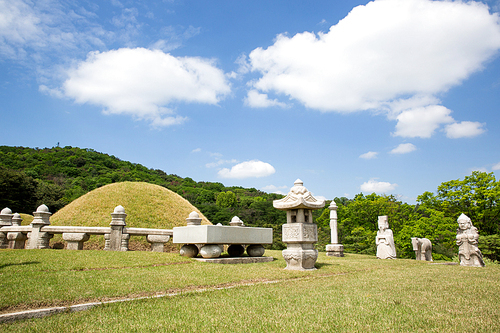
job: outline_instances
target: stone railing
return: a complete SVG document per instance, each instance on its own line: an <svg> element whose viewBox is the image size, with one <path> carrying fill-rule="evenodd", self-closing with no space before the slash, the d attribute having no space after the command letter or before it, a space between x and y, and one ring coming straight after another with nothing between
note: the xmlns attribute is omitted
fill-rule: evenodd
<svg viewBox="0 0 500 333"><path fill-rule="evenodd" d="M34 219L30 225L26 226L21 226L22 219L19 214L13 214L9 208L4 208L0 214L0 248L23 249L48 249L50 240L55 234L62 234L62 238L67 242L66 250L82 250L84 242L88 241L91 235L104 235L105 241L105 246L104 250L117 251L128 251L128 248L130 236L145 236L147 240L151 245L151 250L157 252L163 252L164 244L168 242L173 234L173 230L165 229L133 228L126 227L125 219L127 215L122 206L117 206L111 214L112 219L109 227L50 226L50 216L52 215L46 205L40 205L34 213Z"/></svg>

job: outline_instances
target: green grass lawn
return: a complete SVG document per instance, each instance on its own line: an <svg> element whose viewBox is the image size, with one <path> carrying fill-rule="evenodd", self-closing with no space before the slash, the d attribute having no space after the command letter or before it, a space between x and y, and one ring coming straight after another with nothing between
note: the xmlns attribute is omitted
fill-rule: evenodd
<svg viewBox="0 0 500 333"><path fill-rule="evenodd" d="M0 250L0 308L2 312L13 312L18 310L135 296L151 296L171 292L180 292L175 296L140 300L102 305L87 311L70 313L0 325L0 331L45 332L52 331L117 332L171 331L176 332L406 332L500 332L500 265L489 264L483 268L476 268L418 262L414 260L378 260L371 256L348 254L343 258L326 257L325 253L320 253L317 264L318 270L305 272L284 270L285 264L280 251L266 251L266 256L273 256L276 260L268 263L232 265L202 263L170 253L42 250ZM231 289L215 289L231 285Z"/></svg>

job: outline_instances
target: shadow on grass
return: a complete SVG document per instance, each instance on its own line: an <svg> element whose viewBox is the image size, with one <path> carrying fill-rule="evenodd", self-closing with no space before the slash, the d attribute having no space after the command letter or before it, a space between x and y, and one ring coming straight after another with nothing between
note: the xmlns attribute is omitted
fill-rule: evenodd
<svg viewBox="0 0 500 333"><path fill-rule="evenodd" d="M26 265L37 264L42 263L38 261L28 261L30 262L14 263L4 264L0 264L0 269L2 269L6 267L13 266L22 266Z"/></svg>
<svg viewBox="0 0 500 333"><path fill-rule="evenodd" d="M323 267L331 266L335 265L337 266L341 264L335 263L322 263L316 262L315 265L316 268L319 269Z"/></svg>

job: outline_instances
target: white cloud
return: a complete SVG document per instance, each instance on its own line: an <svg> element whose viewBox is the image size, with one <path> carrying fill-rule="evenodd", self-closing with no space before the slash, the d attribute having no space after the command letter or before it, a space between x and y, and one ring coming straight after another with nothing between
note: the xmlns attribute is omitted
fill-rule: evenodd
<svg viewBox="0 0 500 333"><path fill-rule="evenodd" d="M368 152L363 154L359 156L360 158L367 159L373 159L377 157L378 153L379 152L374 152L370 151Z"/></svg>
<svg viewBox="0 0 500 333"><path fill-rule="evenodd" d="M105 39L109 38L110 34L93 22L94 14L75 4L51 0L32 2L17 0L0 0L0 57L22 62L27 66L51 61L51 57L60 58L64 55L76 53L102 47Z"/></svg>
<svg viewBox="0 0 500 333"><path fill-rule="evenodd" d="M392 184L388 182L381 182L375 180L375 179L371 179L367 182L363 183L360 187L362 192L371 193L375 192L376 193L387 193L392 191L399 185L395 184Z"/></svg>
<svg viewBox="0 0 500 333"><path fill-rule="evenodd" d="M256 108L263 108L273 106L286 107L286 104L278 101L279 100L273 99L274 100L269 99L267 94L261 93L255 90L250 90L247 95L245 99L245 105Z"/></svg>
<svg viewBox="0 0 500 333"><path fill-rule="evenodd" d="M496 164L492 167L492 170L497 171L495 170L500 170L500 162Z"/></svg>
<svg viewBox="0 0 500 333"><path fill-rule="evenodd" d="M194 149L190 152L194 153L198 153L202 151L202 149L201 148L198 148Z"/></svg>
<svg viewBox="0 0 500 333"><path fill-rule="evenodd" d="M439 101L435 96L459 84L482 67L500 49L500 21L497 13L490 13L486 5L478 2L414 0L381 0L370 2L366 5L356 7L326 33L302 32L291 37L284 35L277 36L275 43L267 48L257 48L250 53L249 60L252 70L262 75L252 85L254 97L260 97L264 102L249 105L257 107L270 106L260 94L275 93L298 101L307 107L323 111L349 112L372 109L385 110L393 119L402 111L414 112L422 107L438 108ZM424 123L417 118L417 128L413 130L401 118L396 135L411 137L429 137L441 124L453 121L441 113L441 117Z"/></svg>
<svg viewBox="0 0 500 333"><path fill-rule="evenodd" d="M219 171L218 175L223 178L231 178L240 179L253 177L257 178L264 177L274 174L275 170L273 166L267 163L257 160L253 160L249 161L243 162L232 167L231 169L225 168Z"/></svg>
<svg viewBox="0 0 500 333"><path fill-rule="evenodd" d="M214 65L213 61L205 59L192 57L175 57L157 50L123 48L106 52L93 52L75 68L68 70L68 78L64 83L62 89L66 96L74 99L78 103L87 103L104 107L105 112L111 114L127 114L139 119L149 120L154 127L167 126L183 122L186 118L174 115L169 107L173 104L179 102L215 104L231 90L223 72Z"/></svg>
<svg viewBox="0 0 500 333"><path fill-rule="evenodd" d="M441 124L454 122L454 119L450 116L451 110L439 105L432 105L430 106L416 108L404 111L397 117L396 131L392 134L396 136L415 138L413 137L430 138L439 127Z"/></svg>
<svg viewBox="0 0 500 333"><path fill-rule="evenodd" d="M270 193L282 194L286 194L287 192L288 187L286 186L281 186L269 185L262 188L261 189L262 191Z"/></svg>
<svg viewBox="0 0 500 333"><path fill-rule="evenodd" d="M445 127L446 136L453 139L460 138L469 138L477 136L485 132L485 129L483 128L484 124L477 122L463 121L459 123L450 124Z"/></svg>
<svg viewBox="0 0 500 333"><path fill-rule="evenodd" d="M416 146L410 143L404 143L399 145L397 145L399 146L390 151L391 154L404 154L409 153L415 150L416 150Z"/></svg>

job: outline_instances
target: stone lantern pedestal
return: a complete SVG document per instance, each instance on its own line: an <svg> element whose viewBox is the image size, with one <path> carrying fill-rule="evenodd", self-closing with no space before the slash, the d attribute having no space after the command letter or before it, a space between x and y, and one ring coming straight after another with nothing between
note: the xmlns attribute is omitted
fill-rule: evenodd
<svg viewBox="0 0 500 333"><path fill-rule="evenodd" d="M285 210L287 214L287 223L282 226L282 241L287 244L287 249L282 251L283 256L287 264L285 269L296 270L311 270L316 269L314 266L318 256L318 251L314 248L314 244L318 241L317 226L313 223L312 210L323 208L325 204L324 200L318 200L303 186L303 182L299 179L297 179L287 196L280 200L274 200L273 205L276 209Z"/></svg>

